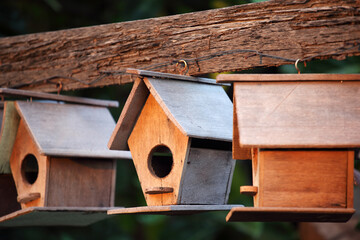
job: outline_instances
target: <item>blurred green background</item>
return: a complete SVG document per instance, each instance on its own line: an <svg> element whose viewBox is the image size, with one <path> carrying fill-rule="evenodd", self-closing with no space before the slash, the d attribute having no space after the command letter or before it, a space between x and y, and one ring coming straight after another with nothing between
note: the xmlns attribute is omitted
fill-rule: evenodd
<svg viewBox="0 0 360 240"><path fill-rule="evenodd" d="M297 225L292 223L225 223L226 212L222 213L206 213L189 216L116 216L84 228L66 227L31 227L0 229L0 239L59 239L63 240L78 239L146 239L150 240L155 239L209 239L299 239ZM170 15L223 7L254 2L259 2L259 0L179 0L175 1L157 0L106 0L100 1L84 0L0 0L0 37L72 28ZM127 160L118 161L116 196L116 206L137 206L146 205L135 170L132 162ZM332 60L322 61L310 61L305 68L301 66L301 71L305 73L360 73L360 60L357 56L341 61ZM238 161L235 169L229 203L236 204L252 205L251 198L239 194L239 185L251 184L251 163L247 161ZM131 87L131 83L123 86L113 86L95 89L88 89L69 92L65 94L116 100L123 106ZM296 71L293 65L276 68L266 68L254 69L249 72L270 72L295 73ZM111 110L115 120L118 118L122 108Z"/></svg>

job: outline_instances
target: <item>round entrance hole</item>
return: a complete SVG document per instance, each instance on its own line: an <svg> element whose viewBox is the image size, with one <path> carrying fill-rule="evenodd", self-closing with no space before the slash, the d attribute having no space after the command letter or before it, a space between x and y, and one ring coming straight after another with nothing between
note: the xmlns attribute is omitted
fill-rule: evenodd
<svg viewBox="0 0 360 240"><path fill-rule="evenodd" d="M30 184L33 184L37 180L39 171L38 162L35 156L31 154L28 154L24 159L21 166L21 170L22 176L25 180L27 182Z"/></svg>
<svg viewBox="0 0 360 240"><path fill-rule="evenodd" d="M165 177L171 172L173 165L173 156L170 149L167 147L163 145L159 145L159 146L154 147L149 156L149 160L148 165L151 172L151 173L160 178L164 178Z"/></svg>

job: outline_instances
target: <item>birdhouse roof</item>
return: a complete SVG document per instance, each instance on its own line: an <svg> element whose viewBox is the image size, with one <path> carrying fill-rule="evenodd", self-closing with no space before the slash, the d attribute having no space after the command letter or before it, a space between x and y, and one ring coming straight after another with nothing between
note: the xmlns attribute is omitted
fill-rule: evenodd
<svg viewBox="0 0 360 240"><path fill-rule="evenodd" d="M16 104L17 111L21 118L25 123L33 139L41 153L48 156L69 157L112 158L132 158L128 152L116 151L109 151L106 145L115 126L115 123L108 109L104 107L89 106L70 104L62 104L18 101Z"/></svg>
<svg viewBox="0 0 360 240"><path fill-rule="evenodd" d="M202 139L207 139L232 142L232 103L222 87L223 86L212 84L211 79L200 78L197 82L197 78L179 75L155 73L153 77L150 71L146 71L146 77L142 76L142 72L140 72L140 78L136 80L132 91L126 103L109 143L110 149L114 149L123 150L127 149L127 140L132 130L149 94L152 94L167 116L184 134L190 137Z"/></svg>

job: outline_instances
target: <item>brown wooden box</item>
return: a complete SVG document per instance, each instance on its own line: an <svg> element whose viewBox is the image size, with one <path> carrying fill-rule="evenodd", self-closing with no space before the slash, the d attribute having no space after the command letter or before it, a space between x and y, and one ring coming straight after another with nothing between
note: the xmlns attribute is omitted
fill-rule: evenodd
<svg viewBox="0 0 360 240"><path fill-rule="evenodd" d="M231 146L232 132L232 103L222 88L213 84L192 82L195 78L184 76L147 72L150 76L140 76L145 72L134 70L140 77L135 82L132 90L109 143L110 149L127 150L129 146L146 201L148 206L167 205L188 205L192 204L201 205L207 204L222 205L227 203L235 161L231 157L231 152L227 145Z"/></svg>
<svg viewBox="0 0 360 240"><path fill-rule="evenodd" d="M217 82L234 82L233 159L252 159L253 173L253 186L241 186L240 191L254 196L254 212L253 217L245 219L249 209L233 209L228 216L228 221L243 221L248 219L270 221L276 220L313 221L345 221L349 219L354 211L353 206L353 186L354 148L360 146L360 137L358 133L360 129L360 108L360 75L356 74L349 75L335 74L241 74L225 75L218 75Z"/></svg>

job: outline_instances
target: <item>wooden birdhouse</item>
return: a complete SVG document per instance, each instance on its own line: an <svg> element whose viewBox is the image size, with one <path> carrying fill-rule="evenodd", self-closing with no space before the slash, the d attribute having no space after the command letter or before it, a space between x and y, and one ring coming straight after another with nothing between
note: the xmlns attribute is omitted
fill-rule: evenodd
<svg viewBox="0 0 360 240"><path fill-rule="evenodd" d="M137 70L127 70L131 73L137 74L139 78L135 81L133 89L126 103L109 143L109 149L125 150L129 147L147 204L151 206L170 205L211 204L222 205L227 203L235 161L231 158L232 120L232 104L222 87L207 79Z"/></svg>
<svg viewBox="0 0 360 240"><path fill-rule="evenodd" d="M241 160L246 159L252 159L253 175L253 186L241 186L240 192L254 196L254 208L234 208L227 217L227 221L346 221L354 214L353 203L353 186L354 148L360 146L360 107L360 75L324 74L241 74L227 75L218 75L217 82L234 82L234 119L233 158Z"/></svg>
<svg viewBox="0 0 360 240"><path fill-rule="evenodd" d="M106 211L114 205L116 165L115 159L124 158L131 159L130 153L121 151L110 151L107 147L108 140L115 126L115 122L106 107L71 104L15 101L17 102L5 102L5 122L3 122L0 146L1 155L10 159L0 159L2 167L7 160L10 165L12 177L15 183L17 195L15 200L20 204L22 209L12 214L0 217L0 226L37 225L86 225L98 220L106 218ZM22 217L26 213L33 217ZM72 217L78 218L76 222L72 221ZM6 167L2 168L2 173L5 173ZM17 216L23 219L17 220Z"/></svg>

